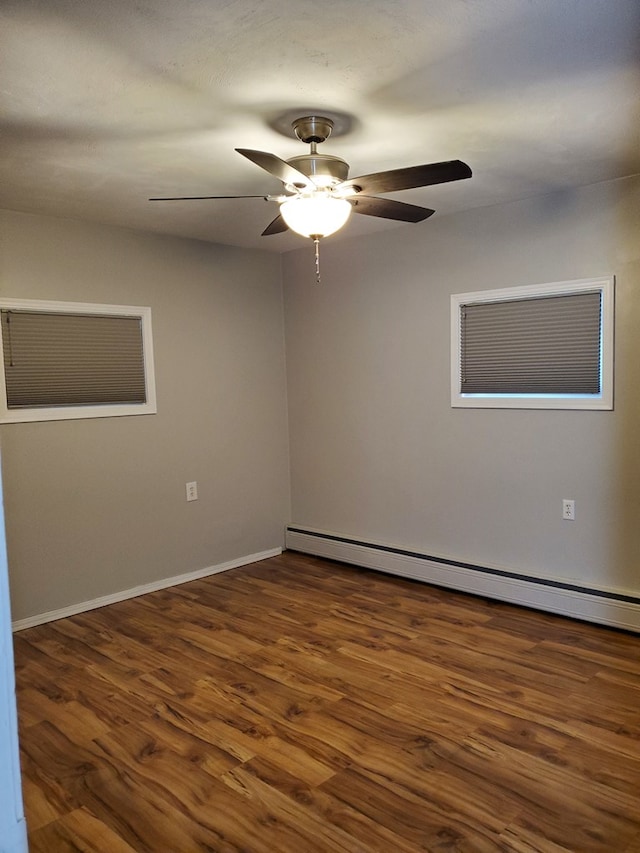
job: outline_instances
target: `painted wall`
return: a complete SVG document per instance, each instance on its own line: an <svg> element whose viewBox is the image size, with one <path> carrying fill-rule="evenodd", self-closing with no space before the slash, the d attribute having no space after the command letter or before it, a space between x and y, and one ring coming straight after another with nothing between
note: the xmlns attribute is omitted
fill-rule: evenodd
<svg viewBox="0 0 640 853"><path fill-rule="evenodd" d="M556 578L618 590L640 591L640 393L640 180L634 178L467 212L365 237L327 240L321 249L322 286L314 285L311 251L307 248L284 256L284 280L293 522L298 525L456 560L508 569L542 578ZM450 404L449 311L450 293L585 278L614 272L617 281L615 410L611 412L451 409ZM561 498L576 500L576 520L568 523L561 518Z"/></svg>
<svg viewBox="0 0 640 853"><path fill-rule="evenodd" d="M152 306L158 415L1 426L8 552L14 621L283 546L283 525L289 513L286 403L280 257L267 254L59 219L6 212L1 213L0 290L4 296ZM198 481L199 501L186 504L185 482Z"/></svg>

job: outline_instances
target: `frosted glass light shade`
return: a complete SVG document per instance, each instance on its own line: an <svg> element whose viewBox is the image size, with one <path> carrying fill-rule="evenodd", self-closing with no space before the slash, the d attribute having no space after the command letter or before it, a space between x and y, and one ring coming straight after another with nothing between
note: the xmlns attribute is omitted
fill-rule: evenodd
<svg viewBox="0 0 640 853"><path fill-rule="evenodd" d="M299 195L285 201L280 205L280 212L289 228L299 234L306 237L324 237L334 233L345 225L351 213L352 205L346 200L321 194L308 196Z"/></svg>

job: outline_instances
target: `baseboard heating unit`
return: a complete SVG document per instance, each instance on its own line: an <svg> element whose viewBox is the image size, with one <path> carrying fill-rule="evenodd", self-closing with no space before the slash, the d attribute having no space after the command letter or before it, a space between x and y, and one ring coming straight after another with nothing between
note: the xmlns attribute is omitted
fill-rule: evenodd
<svg viewBox="0 0 640 853"><path fill-rule="evenodd" d="M362 541L342 535L289 524L285 534L285 546L290 550L323 557L366 568L385 572L460 591L631 631L640 632L640 595L621 590L579 585L573 582L556 579L535 577L502 568L479 565L411 551L385 544Z"/></svg>

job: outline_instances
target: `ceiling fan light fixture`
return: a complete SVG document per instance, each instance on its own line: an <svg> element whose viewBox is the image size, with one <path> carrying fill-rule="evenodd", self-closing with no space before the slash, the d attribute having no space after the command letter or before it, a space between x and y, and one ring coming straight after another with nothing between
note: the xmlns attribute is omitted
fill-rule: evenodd
<svg viewBox="0 0 640 853"><path fill-rule="evenodd" d="M310 146L309 153L284 160L274 154L253 149L235 148L238 153L284 184L285 195L236 196L232 198L260 198L280 204L279 213L262 232L262 236L280 234L288 229L302 236L312 239L315 245L316 279L320 282L319 261L319 240L333 234L345 225L353 209L358 214L403 222L421 222L436 212L432 209L377 196L469 178L473 175L470 167L459 159L377 172L349 179L349 163L338 156L318 153L317 146L325 141L334 129L334 118L310 112L302 117L281 116L271 126L281 132L292 127L297 138ZM344 133L352 126L350 117L342 115L339 119L339 134ZM155 201L185 201L187 197L151 198ZM196 200L230 198L231 196L198 196L189 198Z"/></svg>
<svg viewBox="0 0 640 853"><path fill-rule="evenodd" d="M324 193L308 195L298 195L288 199L281 204L280 213L289 228L302 236L309 237L326 237L336 232L345 225L352 211L352 205L344 199L332 197Z"/></svg>

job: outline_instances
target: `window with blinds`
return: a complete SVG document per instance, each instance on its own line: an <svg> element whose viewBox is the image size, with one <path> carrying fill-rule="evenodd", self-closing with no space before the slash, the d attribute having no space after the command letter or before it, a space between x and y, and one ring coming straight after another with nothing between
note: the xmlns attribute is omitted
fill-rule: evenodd
<svg viewBox="0 0 640 853"><path fill-rule="evenodd" d="M4 390L2 418L3 422L98 417L151 413L156 411L152 363L150 309L127 306L96 306L74 303L45 303L24 300L7 302L0 301Z"/></svg>
<svg viewBox="0 0 640 853"><path fill-rule="evenodd" d="M613 278L455 295L452 299L452 406L542 408L612 408Z"/></svg>

